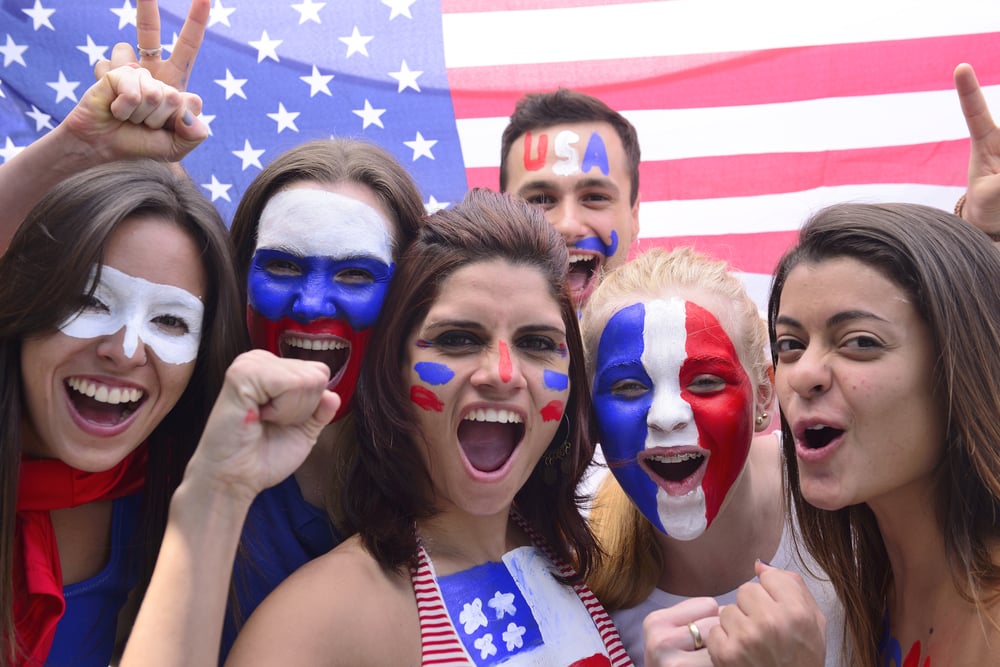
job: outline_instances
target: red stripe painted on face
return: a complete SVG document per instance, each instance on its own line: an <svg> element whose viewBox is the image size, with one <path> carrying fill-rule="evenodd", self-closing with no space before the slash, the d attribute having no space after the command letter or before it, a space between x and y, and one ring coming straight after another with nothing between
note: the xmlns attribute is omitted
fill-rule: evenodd
<svg viewBox="0 0 1000 667"><path fill-rule="evenodd" d="M411 401L424 410L429 411L442 412L444 404L434 392L424 387L414 385L411 386L410 395Z"/></svg>
<svg viewBox="0 0 1000 667"><path fill-rule="evenodd" d="M504 383L508 383L512 378L512 363L508 346L506 342L501 340L498 345L499 349L499 367L498 369L500 378Z"/></svg>
<svg viewBox="0 0 1000 667"><path fill-rule="evenodd" d="M554 400L551 401L541 409L540 414L544 422L557 421L561 419L564 411L564 404L562 401Z"/></svg>

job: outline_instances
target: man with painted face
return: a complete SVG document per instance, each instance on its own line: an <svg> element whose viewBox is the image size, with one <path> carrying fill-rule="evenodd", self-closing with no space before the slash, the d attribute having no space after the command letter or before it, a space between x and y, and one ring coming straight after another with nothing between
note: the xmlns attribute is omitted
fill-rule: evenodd
<svg viewBox="0 0 1000 667"><path fill-rule="evenodd" d="M500 189L517 195L543 209L546 218L565 238L570 254L570 284L576 304L582 309L605 271L624 263L639 232L639 172L640 152L636 130L628 120L596 98L576 91L560 89L551 92L526 95L518 102L501 139Z"/></svg>
<svg viewBox="0 0 1000 667"><path fill-rule="evenodd" d="M648 667L685 664L768 665L840 665L843 613L828 582L807 574L820 569L797 559L793 543L795 526L788 521L783 501L780 450L776 435L767 432L772 389L764 323L751 299L722 262L711 261L686 247L668 253L653 248L610 274L595 291L584 312L582 323L597 426L611 473L602 484L591 514L592 526L610 557L590 582L599 598L609 609L634 663Z"/></svg>

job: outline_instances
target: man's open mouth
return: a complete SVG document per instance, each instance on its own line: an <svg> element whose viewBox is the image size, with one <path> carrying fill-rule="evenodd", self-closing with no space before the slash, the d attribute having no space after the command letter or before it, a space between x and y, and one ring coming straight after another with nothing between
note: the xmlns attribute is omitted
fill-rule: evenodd
<svg viewBox="0 0 1000 667"><path fill-rule="evenodd" d="M569 260L568 281L571 290L574 294L585 292L597 276L601 266L601 262L598 256L590 254L579 254L571 252Z"/></svg>

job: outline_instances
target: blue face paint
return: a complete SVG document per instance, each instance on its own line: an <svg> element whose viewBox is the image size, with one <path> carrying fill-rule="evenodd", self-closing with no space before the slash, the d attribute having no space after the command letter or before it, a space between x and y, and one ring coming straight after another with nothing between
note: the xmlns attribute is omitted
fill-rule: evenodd
<svg viewBox="0 0 1000 667"><path fill-rule="evenodd" d="M589 172L593 167L597 167L603 175L609 176L609 161L606 148L603 139L599 133L595 131L591 135L582 158L581 168L581 172L585 174Z"/></svg>
<svg viewBox="0 0 1000 667"><path fill-rule="evenodd" d="M546 369L543 374L543 380L546 388L558 391L565 391L569 385L569 380L566 374Z"/></svg>
<svg viewBox="0 0 1000 667"><path fill-rule="evenodd" d="M454 371L444 364L433 362L418 362L414 365L414 369L420 379L424 382L431 385L440 385L445 384L451 380L454 376Z"/></svg>
<svg viewBox="0 0 1000 667"><path fill-rule="evenodd" d="M611 230L611 245L605 244L602 239L595 237L589 237L582 239L574 244L574 248L581 250L596 252L602 254L607 257L613 256L617 251L619 243L617 231Z"/></svg>
<svg viewBox="0 0 1000 667"><path fill-rule="evenodd" d="M305 324L321 318L346 320L355 331L370 328L378 318L395 266L372 258L361 257L340 259L313 256L303 257L279 250L262 248L254 254L248 274L248 302L257 313L268 320L277 321L286 318Z"/></svg>
<svg viewBox="0 0 1000 667"><path fill-rule="evenodd" d="M646 416L651 408L654 394L654 386L641 361L644 345L645 304L637 303L623 309L610 318L599 341L593 390L594 407L601 436L601 445L611 470L620 484L643 514L662 532L666 532L658 517L656 493L658 487L638 465L635 455L644 448L647 436ZM616 383L627 379L647 388L645 392L637 391L629 397L614 394L612 390Z"/></svg>

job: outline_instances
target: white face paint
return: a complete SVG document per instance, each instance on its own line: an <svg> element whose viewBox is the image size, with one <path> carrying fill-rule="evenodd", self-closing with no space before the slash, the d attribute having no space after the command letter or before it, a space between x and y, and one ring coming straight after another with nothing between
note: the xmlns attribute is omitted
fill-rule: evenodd
<svg viewBox="0 0 1000 667"><path fill-rule="evenodd" d="M390 223L372 207L356 199L319 189L295 188L277 193L269 200L260 217L256 249L276 249L303 257L326 257L330 258L369 257L379 260L388 265L392 263L392 236Z"/></svg>
<svg viewBox="0 0 1000 667"><path fill-rule="evenodd" d="M169 364L183 364L194 360L198 353L204 307L200 299L187 291L176 286L154 283L124 273L109 266L102 266L101 277L92 297L93 301L61 324L59 328L63 334L76 338L93 338L115 334L124 327L123 351L128 358L134 355L140 340L152 349L159 359ZM94 267L91 271L91 285L98 270Z"/></svg>
<svg viewBox="0 0 1000 667"><path fill-rule="evenodd" d="M552 171L555 175L566 176L574 174L580 171L580 159L579 152L574 145L581 139L577 133L570 130L563 130L556 135L554 143L554 151L556 155L562 159L553 164Z"/></svg>

